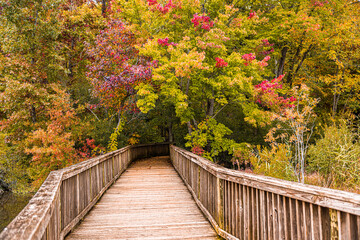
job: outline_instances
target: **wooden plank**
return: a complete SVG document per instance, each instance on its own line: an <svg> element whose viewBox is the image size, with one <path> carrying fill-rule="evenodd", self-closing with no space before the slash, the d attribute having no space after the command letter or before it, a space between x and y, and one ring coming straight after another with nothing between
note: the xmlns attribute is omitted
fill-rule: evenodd
<svg viewBox="0 0 360 240"><path fill-rule="evenodd" d="M267 225L266 210L267 212L266 205L266 201L265 194L266 194L264 191L260 190L260 211L261 227L260 231L261 237L260 239L264 240L268 239L267 230Z"/></svg>
<svg viewBox="0 0 360 240"><path fill-rule="evenodd" d="M253 188L250 189L251 199L250 203L251 207L251 214L252 218L251 225L251 234L250 238L252 239L256 239L256 225L257 227L256 218L256 206L255 189Z"/></svg>
<svg viewBox="0 0 360 240"><path fill-rule="evenodd" d="M155 158L137 161L120 177L88 214L77 228L73 230L66 239L68 240L79 239L119 239L119 235L123 239L185 239L189 238L198 239L217 239L217 235L196 205L186 187L169 163L168 158ZM155 162L161 162L165 168L163 168Z"/></svg>
<svg viewBox="0 0 360 240"><path fill-rule="evenodd" d="M243 195L244 213L244 239L248 239L250 234L249 233L249 228L251 227L249 223L250 223L250 214L249 209L250 211L249 204L249 194L248 188L247 186L243 186Z"/></svg>
<svg viewBox="0 0 360 240"><path fill-rule="evenodd" d="M330 213L328 208L321 207L321 222L320 220L321 225L322 239L330 239L331 237L331 224Z"/></svg>
<svg viewBox="0 0 360 240"><path fill-rule="evenodd" d="M90 168L99 164L102 162L107 160L108 158L118 154L121 154L125 152L127 153L130 148L131 150L131 146L127 146L118 150L102 155L95 157L79 163L66 168L62 169L63 173L63 180L70 178L80 173L85 171Z"/></svg>
<svg viewBox="0 0 360 240"><path fill-rule="evenodd" d="M284 207L283 196L279 195L278 195L277 199L278 203L277 212L278 216L279 234L279 239L285 239L285 230L284 213Z"/></svg>
<svg viewBox="0 0 360 240"><path fill-rule="evenodd" d="M277 210L278 204L277 205L278 199L278 195L273 193L272 194L272 203L273 225L274 230L273 231L273 238L276 239L279 237L279 227L278 212L278 208Z"/></svg>
<svg viewBox="0 0 360 240"><path fill-rule="evenodd" d="M217 199L218 219L218 224L220 228L224 228L224 188L223 190L224 186L223 180L217 178Z"/></svg>
<svg viewBox="0 0 360 240"><path fill-rule="evenodd" d="M62 171L52 171L49 175L39 190L29 202L25 208L14 219L0 234L0 239L13 239L15 240L20 239L41 239L47 230L48 224L51 218L55 211L57 202L60 197L60 183L62 176Z"/></svg>
<svg viewBox="0 0 360 240"><path fill-rule="evenodd" d="M356 238L354 239L360 239L360 216L356 216L358 217L353 217L357 219L357 222L355 226L356 230L355 229L356 234Z"/></svg>
<svg viewBox="0 0 360 240"><path fill-rule="evenodd" d="M290 239L298 239L297 236L297 223L296 206L296 200L294 199L289 198L289 213L291 221L290 229L291 237Z"/></svg>
<svg viewBox="0 0 360 240"><path fill-rule="evenodd" d="M235 186L234 188L235 183L231 182L230 185L230 199L231 201L229 211L230 209L230 229L231 229L230 233L233 235L235 235L235 202Z"/></svg>
<svg viewBox="0 0 360 240"><path fill-rule="evenodd" d="M311 238L314 239L320 239L320 232L319 219L319 215L318 206L316 206L312 204L310 204L311 216Z"/></svg>
<svg viewBox="0 0 360 240"><path fill-rule="evenodd" d="M274 239L273 234L274 229L273 226L273 222L272 205L272 193L266 192L267 208L267 212L268 230L268 235L269 239Z"/></svg>
<svg viewBox="0 0 360 240"><path fill-rule="evenodd" d="M218 165L192 153L174 146L171 146L173 149L197 164L209 172L222 179L238 183L266 191L272 192L295 199L342 211L351 213L356 215L360 215L360 194L353 193L325 188L314 186L310 186L298 183L249 173L228 169Z"/></svg>
<svg viewBox="0 0 360 240"><path fill-rule="evenodd" d="M351 239L350 236L351 231L350 226L350 214L346 213L339 212L339 226L341 226L339 233L340 239Z"/></svg>
<svg viewBox="0 0 360 240"><path fill-rule="evenodd" d="M296 200L297 219L298 239L303 240L305 239L304 218L303 202L298 200Z"/></svg>
<svg viewBox="0 0 360 240"><path fill-rule="evenodd" d="M245 227L244 220L244 209L243 192L243 186L239 184L239 211L240 209L239 216L240 220L239 224L240 228L239 235L240 233L240 239L244 239L244 225Z"/></svg>
<svg viewBox="0 0 360 240"><path fill-rule="evenodd" d="M238 238L240 238L239 229L240 229L239 222L240 224L240 220L239 211L240 213L239 204L239 186L238 184L234 184L234 189L235 207L234 209L235 213L235 220L234 218L235 224L235 230L233 235L237 237Z"/></svg>
<svg viewBox="0 0 360 240"><path fill-rule="evenodd" d="M256 239L261 239L261 226L260 209L260 195L259 190L255 189L253 190L255 190L256 206Z"/></svg>
<svg viewBox="0 0 360 240"><path fill-rule="evenodd" d="M223 204L224 220L224 229L227 233L228 231L228 182L226 181L224 181L223 190L224 199Z"/></svg>
<svg viewBox="0 0 360 240"><path fill-rule="evenodd" d="M310 204L305 202L302 202L303 207L304 225L305 240L306 238L307 240L311 239L312 234L311 229L312 221L311 223L310 208Z"/></svg>
<svg viewBox="0 0 360 240"><path fill-rule="evenodd" d="M79 212L80 212L90 203L91 199L91 195L90 190L91 190L90 181L91 176L90 173L90 169L87 170L79 174L78 176L79 192L78 190L79 200Z"/></svg>
<svg viewBox="0 0 360 240"><path fill-rule="evenodd" d="M290 240L291 238L291 222L292 220L290 216L290 199L286 197L283 197L283 201L284 207L283 205L284 211L284 238Z"/></svg>

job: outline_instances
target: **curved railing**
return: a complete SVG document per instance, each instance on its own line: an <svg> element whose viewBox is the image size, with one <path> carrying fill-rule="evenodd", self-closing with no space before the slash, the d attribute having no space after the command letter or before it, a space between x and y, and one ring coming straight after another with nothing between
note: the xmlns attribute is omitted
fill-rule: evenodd
<svg viewBox="0 0 360 240"><path fill-rule="evenodd" d="M183 149L170 145L170 155L172 163L184 181L200 208L209 220L219 235L228 239L322 239L327 240L334 239L347 239L360 240L360 195L347 192L281 180L273 178L227 169Z"/></svg>
<svg viewBox="0 0 360 240"><path fill-rule="evenodd" d="M147 157L169 155L169 143L163 143L161 144L155 144L128 146L113 152L93 158L75 165L59 170L51 172L40 188L28 204L19 214L0 234L0 239L26 240L29 239L63 239L87 213L109 187L126 169L130 163L134 160Z"/></svg>

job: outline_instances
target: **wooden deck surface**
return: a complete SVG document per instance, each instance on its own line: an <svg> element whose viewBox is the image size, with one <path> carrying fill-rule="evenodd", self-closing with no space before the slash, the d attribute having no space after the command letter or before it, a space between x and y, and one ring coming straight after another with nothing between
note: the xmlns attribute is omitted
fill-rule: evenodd
<svg viewBox="0 0 360 240"><path fill-rule="evenodd" d="M84 239L100 239L104 240L119 239L217 239L217 235L209 223L202 214L179 176L172 166L168 157L157 157L155 158L140 160L133 163L104 195L79 225L68 236L65 240Z"/></svg>

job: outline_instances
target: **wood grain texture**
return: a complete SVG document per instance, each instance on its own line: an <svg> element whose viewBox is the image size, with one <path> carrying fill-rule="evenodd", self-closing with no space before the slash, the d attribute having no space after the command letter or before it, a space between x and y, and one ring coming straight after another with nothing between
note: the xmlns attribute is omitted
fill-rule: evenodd
<svg viewBox="0 0 360 240"><path fill-rule="evenodd" d="M217 235L196 205L194 201L183 182L171 165L168 157L155 157L134 162L111 187L106 192L100 200L77 227L68 236L65 240L86 239L195 239L217 239Z"/></svg>
<svg viewBox="0 0 360 240"><path fill-rule="evenodd" d="M296 239L300 240L307 239L322 240L333 239L343 239L360 240L360 234L360 195L352 193L296 183L268 177L227 169L181 148L171 145L170 150L171 160L175 168L186 183L197 204L219 235L227 239ZM188 181L188 176L197 176L197 184ZM213 211L212 204L214 199L215 208Z"/></svg>
<svg viewBox="0 0 360 240"><path fill-rule="evenodd" d="M217 177L225 180L235 182L252 188L256 188L262 190L302 201L337 210L357 215L360 215L360 194L320 187L312 185L303 184L255 174L225 168L210 161L178 147L171 145L171 150L195 163L196 165Z"/></svg>

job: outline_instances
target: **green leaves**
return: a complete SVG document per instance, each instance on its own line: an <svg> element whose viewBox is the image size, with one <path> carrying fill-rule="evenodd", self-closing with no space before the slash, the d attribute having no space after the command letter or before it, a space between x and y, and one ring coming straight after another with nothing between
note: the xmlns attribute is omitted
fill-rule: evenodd
<svg viewBox="0 0 360 240"><path fill-rule="evenodd" d="M238 145L234 141L225 137L233 132L224 125L220 123L217 123L215 119L211 118L210 119L206 119L199 124L197 129L190 134L189 134L184 138L189 141L184 145L191 148L198 147L206 149L201 155L205 157L216 162L216 157L222 152L227 152L230 154L232 154Z"/></svg>
<svg viewBox="0 0 360 240"><path fill-rule="evenodd" d="M156 100L158 99L158 95L155 94L154 91L153 87L151 85L142 83L143 84L139 84L135 89L137 90L137 94L139 97L137 104L138 108L144 113L146 113L148 112L155 107Z"/></svg>

